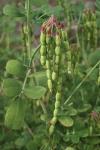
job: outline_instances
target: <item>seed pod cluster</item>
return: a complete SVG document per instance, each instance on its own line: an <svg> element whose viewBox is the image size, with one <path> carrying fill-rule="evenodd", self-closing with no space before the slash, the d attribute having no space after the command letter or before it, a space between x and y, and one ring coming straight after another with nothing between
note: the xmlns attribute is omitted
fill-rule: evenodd
<svg viewBox="0 0 100 150"><path fill-rule="evenodd" d="M86 43L87 41L90 48L91 44L95 49L97 46L97 36L98 38L97 33L97 26L96 19L96 15L95 11L89 10L85 10L83 13L82 17L83 25L83 29L86 39Z"/></svg>
<svg viewBox="0 0 100 150"><path fill-rule="evenodd" d="M62 84L61 80L62 78L60 74L61 74L61 67L60 69L61 63L62 53L61 49L62 37L60 32L56 34L55 41L55 56L54 69L52 73L52 80L56 82L55 85L56 83L56 91L55 100L56 98L55 102L55 106L53 114L53 117L51 121L51 125L49 129L49 133L51 136L54 131L54 128L57 121L58 113L61 102L61 90Z"/></svg>
<svg viewBox="0 0 100 150"><path fill-rule="evenodd" d="M46 73L48 81L47 82L49 91L52 92L54 88L55 96L55 100L56 98L55 104L55 108L53 113L53 117L51 121L51 124L49 130L50 136L53 133L55 125L57 121L57 116L60 105L61 97L61 87L62 83L61 76L61 71L62 47L62 42L63 40L62 31L64 35L63 27L64 28L63 24L58 22L56 18L53 16L51 16L49 20L47 22L43 23L41 30L41 34L40 39L41 45L40 52L41 58L39 59L42 59L41 63L46 69Z"/></svg>
<svg viewBox="0 0 100 150"><path fill-rule="evenodd" d="M49 134L52 135L54 131L55 125L57 121L59 109L61 104L61 93L62 83L62 79L61 76L58 80L57 85L56 91L57 89L55 97L56 101L55 102L55 106L53 114L53 117L51 121L51 125L49 129Z"/></svg>
<svg viewBox="0 0 100 150"><path fill-rule="evenodd" d="M45 65L46 61L46 34L44 29L41 33L40 38L41 45L40 52L41 56L40 61L42 65Z"/></svg>

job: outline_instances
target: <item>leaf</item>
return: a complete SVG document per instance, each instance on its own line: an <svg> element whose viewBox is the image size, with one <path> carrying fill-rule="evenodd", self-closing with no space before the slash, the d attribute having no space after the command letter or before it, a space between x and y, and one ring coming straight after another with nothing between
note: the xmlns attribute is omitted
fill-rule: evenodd
<svg viewBox="0 0 100 150"><path fill-rule="evenodd" d="M22 128L24 124L24 120L25 114L26 104L23 100L19 99L17 100L12 102L10 106L8 107L5 117L5 125L10 128L15 129L21 129Z"/></svg>
<svg viewBox="0 0 100 150"><path fill-rule="evenodd" d="M84 138L89 136L89 129L87 129L89 128L78 131L79 137L83 137Z"/></svg>
<svg viewBox="0 0 100 150"><path fill-rule="evenodd" d="M3 11L4 14L11 17L22 17L22 14L21 14L19 9L13 4L11 5L12 4L8 4L4 6Z"/></svg>
<svg viewBox="0 0 100 150"><path fill-rule="evenodd" d="M26 143L26 142L25 138L18 138L17 140L16 138L15 145L17 145L19 147L23 147Z"/></svg>
<svg viewBox="0 0 100 150"><path fill-rule="evenodd" d="M64 150L76 150L72 147L68 147Z"/></svg>
<svg viewBox="0 0 100 150"><path fill-rule="evenodd" d="M88 144L92 143L94 145L100 144L100 137L99 136L97 137L88 137L87 142Z"/></svg>
<svg viewBox="0 0 100 150"><path fill-rule="evenodd" d="M84 104L82 108L77 108L77 110L79 113L83 113L88 111L91 110L92 106L89 104Z"/></svg>
<svg viewBox="0 0 100 150"><path fill-rule="evenodd" d="M72 118L71 117L61 116L60 118L59 116L59 121L62 125L66 127L70 127L73 126L74 122Z"/></svg>
<svg viewBox="0 0 100 150"><path fill-rule="evenodd" d="M37 84L44 86L48 85L47 84L47 82L46 73L44 71L41 71L37 72L33 74L32 74L28 77L32 78L35 77Z"/></svg>
<svg viewBox="0 0 100 150"><path fill-rule="evenodd" d="M6 65L6 69L7 73L21 77L25 76L25 73L26 69L23 65L22 63L17 60L9 60Z"/></svg>
<svg viewBox="0 0 100 150"><path fill-rule="evenodd" d="M33 99L40 99L43 95L44 97L44 95L46 91L46 89L44 87L40 86L32 86L34 87L29 87L25 88L24 93L28 98Z"/></svg>
<svg viewBox="0 0 100 150"><path fill-rule="evenodd" d="M76 144L79 143L80 137L79 136L75 134L76 135L71 135L71 139L72 143Z"/></svg>
<svg viewBox="0 0 100 150"><path fill-rule="evenodd" d="M76 116L78 112L77 111L76 109L70 106L66 108L65 108L58 113L58 116L66 116L64 117L71 116Z"/></svg>
<svg viewBox="0 0 100 150"><path fill-rule="evenodd" d="M90 54L88 59L91 66L92 64L92 66L95 65L100 59L100 49L98 49L96 50Z"/></svg>
<svg viewBox="0 0 100 150"><path fill-rule="evenodd" d="M70 107L68 111L68 115L72 116L76 116L77 114L77 110L74 108Z"/></svg>
<svg viewBox="0 0 100 150"><path fill-rule="evenodd" d="M16 96L20 93L21 89L21 85L17 80L8 78L9 79L5 79L3 82L3 86L4 94L9 97L13 97Z"/></svg>

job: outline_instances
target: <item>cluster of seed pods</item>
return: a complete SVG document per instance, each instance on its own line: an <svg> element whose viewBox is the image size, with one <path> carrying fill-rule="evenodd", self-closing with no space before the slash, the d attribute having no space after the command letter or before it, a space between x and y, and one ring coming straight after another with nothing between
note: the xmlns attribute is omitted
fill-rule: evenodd
<svg viewBox="0 0 100 150"><path fill-rule="evenodd" d="M97 43L98 35L97 31L98 33L97 29L96 14L95 9L94 11L89 9L85 10L84 11L82 17L83 22L83 26L86 39L89 45L95 47L93 48L97 48Z"/></svg>
<svg viewBox="0 0 100 150"><path fill-rule="evenodd" d="M49 91L52 92L54 88L56 92L55 97L56 101L55 102L55 108L53 113L53 117L50 124L51 124L49 130L50 136L53 133L55 125L57 121L57 115L59 110L61 99L61 91L62 83L61 68L62 52L63 30L64 26L63 24L58 22L56 18L53 16L51 16L49 20L42 25L41 30L40 40L41 44L40 53L41 57L40 60L42 65L46 68L46 72L48 81L47 82Z"/></svg>

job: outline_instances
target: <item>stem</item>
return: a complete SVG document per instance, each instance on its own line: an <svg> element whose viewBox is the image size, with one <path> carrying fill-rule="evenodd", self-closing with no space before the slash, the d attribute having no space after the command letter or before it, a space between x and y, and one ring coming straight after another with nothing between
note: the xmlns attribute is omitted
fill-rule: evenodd
<svg viewBox="0 0 100 150"><path fill-rule="evenodd" d="M32 62L35 56L41 45L39 44L37 48L35 49L30 61L29 66L30 68L32 64Z"/></svg>
<svg viewBox="0 0 100 150"><path fill-rule="evenodd" d="M29 69L26 74L23 84L21 94L24 92L25 86L29 75L31 71L31 69Z"/></svg>
<svg viewBox="0 0 100 150"><path fill-rule="evenodd" d="M26 42L27 46L27 52L29 60L30 60L31 56L31 42L30 29L30 0L26 0L25 6L26 12L26 18L27 16L26 20L27 32L27 44Z"/></svg>
<svg viewBox="0 0 100 150"><path fill-rule="evenodd" d="M100 59L94 66L83 79L76 87L73 91L72 93L64 103L64 105L66 105L72 97L82 85L85 81L90 75L94 70L100 63Z"/></svg>
<svg viewBox="0 0 100 150"><path fill-rule="evenodd" d="M23 94L27 81L29 75L31 71L31 68L32 62L34 58L40 47L40 44L34 51L34 52L30 60L29 65L29 69L27 70L25 78L23 83L21 93L20 91L19 97Z"/></svg>

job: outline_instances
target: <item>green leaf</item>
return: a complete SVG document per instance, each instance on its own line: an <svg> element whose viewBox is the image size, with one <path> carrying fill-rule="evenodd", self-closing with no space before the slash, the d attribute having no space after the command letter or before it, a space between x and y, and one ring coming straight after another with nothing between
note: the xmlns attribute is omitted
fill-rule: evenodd
<svg viewBox="0 0 100 150"><path fill-rule="evenodd" d="M21 14L19 9L13 4L11 5L12 4L8 4L4 6L3 11L4 14L11 17L22 17L22 14Z"/></svg>
<svg viewBox="0 0 100 150"><path fill-rule="evenodd" d="M71 117L61 116L59 117L59 121L63 126L68 127L69 127L73 126L74 122L72 118Z"/></svg>
<svg viewBox="0 0 100 150"><path fill-rule="evenodd" d="M15 145L17 145L19 147L23 147L26 143L26 142L25 138L18 138L17 140L16 138Z"/></svg>
<svg viewBox="0 0 100 150"><path fill-rule="evenodd" d="M37 84L44 86L48 85L47 84L47 82L46 73L44 71L41 71L34 73L29 76L31 78L35 77Z"/></svg>
<svg viewBox="0 0 100 150"><path fill-rule="evenodd" d="M25 88L24 93L28 98L33 99L39 99L44 96L44 95L46 91L46 89L44 87L40 86L32 86L34 87L29 87Z"/></svg>
<svg viewBox="0 0 100 150"><path fill-rule="evenodd" d="M79 131L78 130L79 137L83 137L84 138L89 136L89 129L84 129Z"/></svg>
<svg viewBox="0 0 100 150"><path fill-rule="evenodd" d="M77 110L75 108L69 107L68 111L68 115L72 116L76 116L77 114Z"/></svg>
<svg viewBox="0 0 100 150"><path fill-rule="evenodd" d="M80 137L78 135L74 134L75 135L71 135L71 139L72 143L76 144L79 143Z"/></svg>
<svg viewBox="0 0 100 150"><path fill-rule="evenodd" d="M64 150L76 150L72 147L68 147Z"/></svg>
<svg viewBox="0 0 100 150"><path fill-rule="evenodd" d="M25 112L26 108L26 104L23 100L19 99L17 100L12 102L10 106L8 107L5 117L5 125L10 128L15 129L19 129L23 127L24 123Z"/></svg>
<svg viewBox="0 0 100 150"><path fill-rule="evenodd" d="M26 69L24 65L23 67L23 64L17 60L9 60L6 65L6 69L7 73L21 77L25 76L25 73Z"/></svg>
<svg viewBox="0 0 100 150"><path fill-rule="evenodd" d="M5 79L3 82L3 86L4 94L9 97L13 97L18 95L21 91L21 87L23 87L21 85L17 80L8 78L9 79Z"/></svg>
<svg viewBox="0 0 100 150"><path fill-rule="evenodd" d="M92 64L92 66L95 65L100 59L100 49L98 49L96 50L90 54L88 59L91 66Z"/></svg>
<svg viewBox="0 0 100 150"><path fill-rule="evenodd" d="M79 113L83 113L88 111L91 110L92 106L89 104L84 104L82 108L78 108L77 110Z"/></svg>

